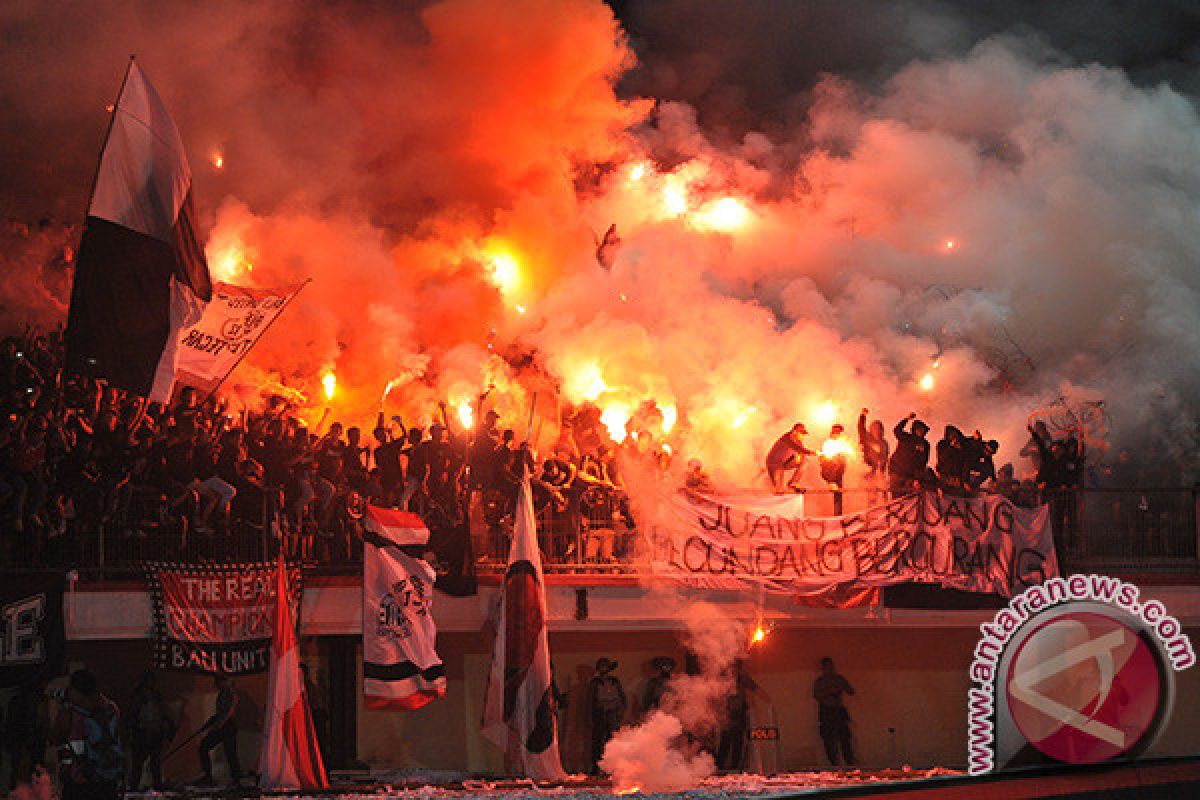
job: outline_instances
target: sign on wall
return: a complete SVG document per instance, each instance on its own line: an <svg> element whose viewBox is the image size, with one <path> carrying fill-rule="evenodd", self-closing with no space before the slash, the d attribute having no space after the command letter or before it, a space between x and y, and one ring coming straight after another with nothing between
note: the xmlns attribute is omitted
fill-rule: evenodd
<svg viewBox="0 0 1200 800"><path fill-rule="evenodd" d="M9 688L42 678L51 678L61 674L64 665L65 635L63 612L63 597L64 579L61 573L25 573L7 575L0 592L0 688Z"/></svg>

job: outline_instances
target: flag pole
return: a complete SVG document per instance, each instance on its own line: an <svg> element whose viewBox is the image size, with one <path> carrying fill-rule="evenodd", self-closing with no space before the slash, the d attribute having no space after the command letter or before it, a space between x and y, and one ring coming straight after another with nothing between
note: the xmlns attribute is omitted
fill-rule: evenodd
<svg viewBox="0 0 1200 800"><path fill-rule="evenodd" d="M131 54L115 100L113 104L108 123L87 197L87 206L85 210L85 220L88 215L98 180L103 159L114 125L123 93L136 58L136 54Z"/></svg>
<svg viewBox="0 0 1200 800"><path fill-rule="evenodd" d="M267 324L259 334L252 345L241 354L230 368L214 386L209 392L204 401L205 404L214 396L216 392L236 369L252 349L258 344L269 329L282 315L291 301L314 279L310 277L305 280L284 302L279 311Z"/></svg>
<svg viewBox="0 0 1200 800"><path fill-rule="evenodd" d="M532 431L535 412L539 392L535 391L532 396L530 404L529 414L525 439L528 444Z"/></svg>

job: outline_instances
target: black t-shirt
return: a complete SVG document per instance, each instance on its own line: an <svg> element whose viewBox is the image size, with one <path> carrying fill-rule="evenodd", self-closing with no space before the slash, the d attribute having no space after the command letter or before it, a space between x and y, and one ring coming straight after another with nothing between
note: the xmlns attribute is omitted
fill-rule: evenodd
<svg viewBox="0 0 1200 800"><path fill-rule="evenodd" d="M402 480L404 472L402 460L403 450L403 442L399 440L392 440L379 445L374 452L375 462L384 481L390 483L396 483Z"/></svg>

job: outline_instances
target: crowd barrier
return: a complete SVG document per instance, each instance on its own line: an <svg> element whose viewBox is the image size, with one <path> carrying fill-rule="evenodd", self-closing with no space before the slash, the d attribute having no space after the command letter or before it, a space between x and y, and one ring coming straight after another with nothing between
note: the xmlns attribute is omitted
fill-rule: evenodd
<svg viewBox="0 0 1200 800"><path fill-rule="evenodd" d="M280 525L282 511L264 499L262 515L209 529L192 528L186 522L157 524L151 519L132 526L119 515L60 536L37 537L9 532L0 541L0 570L18 570L33 567L65 567L86 574L120 577L140 573L145 562L214 563L250 562L276 558L282 549L287 558L302 561L318 572L353 572L360 568L362 553L358 513L340 507L325 524ZM1064 570L1189 571L1200 569L1197 522L1200 493L1196 488L1071 489L1041 494L1041 500L1050 504L1058 553ZM646 569L639 557L637 520L626 498L615 492L597 488L576 495L538 498L534 504L545 568L549 572L584 574L636 574ZM476 491L468 502L469 537L478 573L502 572L512 534L511 499ZM851 488L840 492L819 488L805 492L805 515L820 517L863 510L886 501L885 491L869 488Z"/></svg>

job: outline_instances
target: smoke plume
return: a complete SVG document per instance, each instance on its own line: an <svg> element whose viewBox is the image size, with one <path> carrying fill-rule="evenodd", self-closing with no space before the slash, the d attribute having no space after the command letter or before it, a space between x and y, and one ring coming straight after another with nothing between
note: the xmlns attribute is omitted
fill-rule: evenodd
<svg viewBox="0 0 1200 800"><path fill-rule="evenodd" d="M0 212L30 223L48 214L59 239L5 248L0 293L5 327L61 322L69 284L53 253L72 242L99 144L126 53L137 55L169 106L188 145L213 270L222 280L268 286L313 279L227 387L248 405L266 390L303 398L314 423L324 403L320 378L337 373L333 416L366 424L381 407L420 423L434 416L438 399L460 408L494 384L488 403L547 448L567 409L594 404L614 439L643 428L729 483L753 483L766 446L796 418L820 436L831 422L851 423L863 405L889 425L911 410L1001 440L1000 461L1015 460L1031 412L1064 424L1085 416L1093 461L1134 464L1125 480L1177 480L1195 475L1199 384L1200 122L1191 99L1171 85L1063 54L1053 38L994 23L980 29L926 2L893 6L900 18L869 65L846 63L842 75L791 70L727 83L744 50L711 51L712 66L680 60L671 91L662 51L641 68L616 17L600 0L443 0L396 9L353 0L310 6L281 2L188 4L141 1L96 10L87 4L10 4L0 14L8 45L1 84L4 187ZM728 126L713 124L713 108L739 107L738 92L719 92L749 80L762 88ZM606 269L597 263L597 247L612 224L620 240ZM792 30L802 39L838 32L802 16Z"/></svg>
<svg viewBox="0 0 1200 800"><path fill-rule="evenodd" d="M700 743L708 740L714 743L724 720L726 700L735 689L734 663L746 652L748 633L744 624L732 619L719 608L703 602L688 603L678 596L668 595L657 600L675 608L675 614L684 624L684 643L699 669L697 673L674 675L660 708L650 712L642 721L619 730L606 746L600 767L611 776L616 790L638 790L645 793L679 791L697 786L703 779L713 774L716 768L712 755L699 747Z"/></svg>

